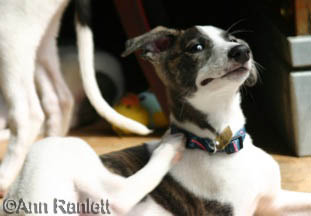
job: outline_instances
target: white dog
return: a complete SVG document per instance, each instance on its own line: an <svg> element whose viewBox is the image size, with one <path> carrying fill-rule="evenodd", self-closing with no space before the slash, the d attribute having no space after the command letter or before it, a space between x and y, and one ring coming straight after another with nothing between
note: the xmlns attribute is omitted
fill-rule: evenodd
<svg viewBox="0 0 311 216"><path fill-rule="evenodd" d="M143 35L128 41L124 57L138 49L142 50L142 55L153 64L158 75L166 85L171 113L171 126L168 133L183 133L186 138L186 149L181 160L173 167L154 190L134 206L143 193L148 191L145 187L146 182L152 183L152 188L163 174L163 165L170 156L164 155L153 169L147 165L156 143L148 144L101 156L105 167L115 174L135 179L142 166L147 174L143 182L138 180L133 188L126 188L124 197L116 197L113 192L109 194L116 205L120 200L120 205L114 208L127 215L192 215L243 216L260 215L264 216L303 215L311 215L311 194L285 191L281 189L279 168L276 162L266 153L253 145L250 137L245 131L245 118L241 109L239 88L244 84L253 85L256 81L256 71L251 51L247 43L235 37L228 32L212 26L197 26L184 30L178 30L158 27ZM107 193L101 192L102 188L114 190L111 174L100 167L95 155L93 160L89 159L83 161L84 153L78 154L73 146L81 141L75 140L67 140L72 150L63 148L61 144L54 152L50 150L53 140L46 140L40 145L36 145L35 152L27 160L21 173L5 199L26 199L32 203L61 196L70 199L80 200L79 193L73 193L73 184L76 191L84 191L91 197L106 197ZM67 173L68 169L77 170L79 176L71 172ZM46 153L52 161L46 165ZM74 184L77 181L84 181L85 185ZM105 183L98 184L103 179L107 179ZM67 182L63 188L61 182ZM131 204L126 206L127 201Z"/></svg>
<svg viewBox="0 0 311 216"><path fill-rule="evenodd" d="M0 8L1 17L0 22L0 86L2 94L8 107L9 117L9 127L11 136L8 148L0 168L0 196L4 193L20 169L30 146L34 141L45 121L45 136L63 135L67 133L70 123L73 105L72 96L65 83L60 71L56 43L56 38L59 30L60 20L69 0L10 0L8 1L1 1ZM117 113L102 99L96 83L93 66L93 44L92 33L88 25L89 17L88 0L76 0L77 17L76 21L80 66L84 88L88 97L98 113L104 117L113 124L139 134L146 134L150 132L146 127Z"/></svg>

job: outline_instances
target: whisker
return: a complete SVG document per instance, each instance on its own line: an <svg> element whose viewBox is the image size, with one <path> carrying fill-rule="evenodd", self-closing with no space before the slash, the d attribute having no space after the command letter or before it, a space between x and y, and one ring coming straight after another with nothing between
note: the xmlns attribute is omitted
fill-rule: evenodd
<svg viewBox="0 0 311 216"><path fill-rule="evenodd" d="M249 97L250 99L250 101L255 101L255 99L252 91L248 91L248 87L244 84L243 84L240 89L241 89L241 93L243 97Z"/></svg>
<svg viewBox="0 0 311 216"><path fill-rule="evenodd" d="M247 89L245 85L242 85L241 88L241 92L243 96L246 96L247 94Z"/></svg>
<svg viewBox="0 0 311 216"><path fill-rule="evenodd" d="M259 83L262 84L263 82L262 76L261 72L266 70L265 69L261 64L260 64L254 60L253 61L254 64L253 67L257 68L257 78Z"/></svg>
<svg viewBox="0 0 311 216"><path fill-rule="evenodd" d="M231 29L247 19L243 18L241 19L240 19L232 24L226 31L228 33L230 33L230 30L233 30Z"/></svg>
<svg viewBox="0 0 311 216"><path fill-rule="evenodd" d="M258 71L257 78L258 81L261 85L263 82L262 76L260 71Z"/></svg>
<svg viewBox="0 0 311 216"><path fill-rule="evenodd" d="M255 98L252 92L250 90L247 95L248 95L251 101L255 101Z"/></svg>
<svg viewBox="0 0 311 216"><path fill-rule="evenodd" d="M266 70L264 66L263 66L259 63L257 61L253 60L254 63L257 68L261 70Z"/></svg>
<svg viewBox="0 0 311 216"><path fill-rule="evenodd" d="M241 33L251 33L255 32L251 30L239 29L241 30L236 30L230 33L232 35L238 34Z"/></svg>

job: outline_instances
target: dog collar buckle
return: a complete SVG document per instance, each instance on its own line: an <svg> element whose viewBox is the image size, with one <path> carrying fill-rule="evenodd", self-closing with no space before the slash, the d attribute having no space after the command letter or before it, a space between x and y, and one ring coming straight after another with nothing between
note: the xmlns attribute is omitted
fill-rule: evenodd
<svg viewBox="0 0 311 216"><path fill-rule="evenodd" d="M219 142L216 140L212 140L212 142L208 143L208 147L210 148L211 152L209 153L214 154L218 152L218 150Z"/></svg>
<svg viewBox="0 0 311 216"><path fill-rule="evenodd" d="M231 140L233 136L232 130L231 130L230 126L227 126L223 131L222 133L218 135L214 141L216 149L219 151L223 151L221 150L225 149L225 147L229 145Z"/></svg>

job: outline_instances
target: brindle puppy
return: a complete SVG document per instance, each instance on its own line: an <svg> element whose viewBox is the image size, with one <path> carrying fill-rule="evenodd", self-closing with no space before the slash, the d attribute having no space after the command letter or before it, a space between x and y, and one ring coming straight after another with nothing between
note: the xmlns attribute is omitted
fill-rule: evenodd
<svg viewBox="0 0 311 216"><path fill-rule="evenodd" d="M253 145L251 139L248 134L240 139L238 148L233 140L229 145L233 145L234 150L230 152L230 148L218 149L216 140L226 134L228 129L236 135L242 133L245 123L245 118L240 107L240 95L239 90L242 85L253 86L257 80L257 72L249 45L244 41L235 37L228 32L212 26L197 26L184 30L178 30L158 27L145 34L127 41L124 57L137 50L141 50L141 56L153 64L156 72L167 88L167 93L171 114L172 132L176 127L187 135L187 149L182 160L166 176L158 187L142 202L138 205L146 207L155 203L167 211L165 215L236 215L240 216L251 215L284 215L311 214L311 194L290 192L282 190L280 184L280 172L277 163L266 153ZM113 171L126 176L130 175L146 163L151 148L143 146L108 155L102 156L102 161ZM212 154L208 146L201 146L198 140L204 142L204 138L213 141ZM192 147L193 141L198 147Z"/></svg>

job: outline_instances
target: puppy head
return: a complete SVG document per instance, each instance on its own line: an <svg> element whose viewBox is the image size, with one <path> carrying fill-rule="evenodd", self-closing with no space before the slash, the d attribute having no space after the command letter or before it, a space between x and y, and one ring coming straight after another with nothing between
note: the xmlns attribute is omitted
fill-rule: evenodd
<svg viewBox="0 0 311 216"><path fill-rule="evenodd" d="M184 30L169 29L164 27L158 27L147 33L127 41L126 45L126 49L122 56L126 56L137 50L142 50L142 56L153 64L159 77L169 89L174 89L184 93L184 96L188 96L197 91L203 91L207 93L211 91L220 90L227 86L231 86L239 88L243 83L250 86L255 85L257 78L257 73L250 48L246 42L231 35L227 32L218 28L211 26L197 26Z"/></svg>

